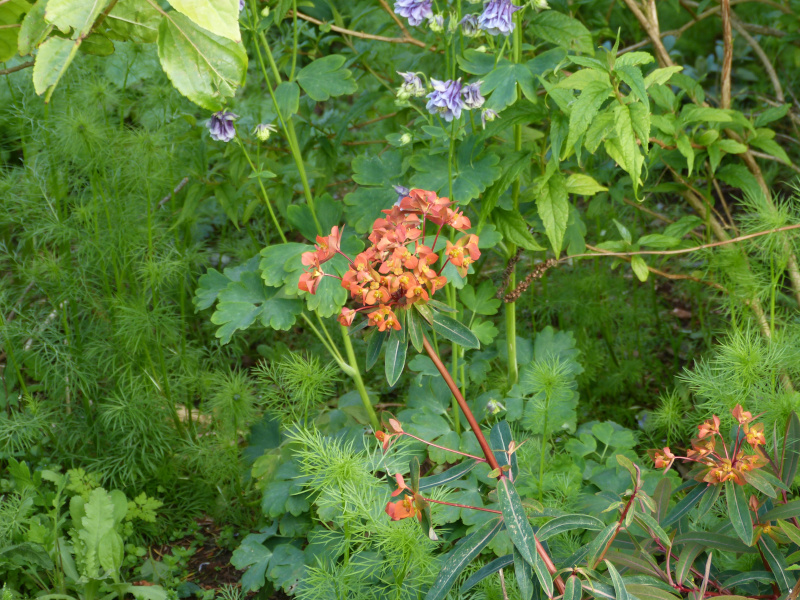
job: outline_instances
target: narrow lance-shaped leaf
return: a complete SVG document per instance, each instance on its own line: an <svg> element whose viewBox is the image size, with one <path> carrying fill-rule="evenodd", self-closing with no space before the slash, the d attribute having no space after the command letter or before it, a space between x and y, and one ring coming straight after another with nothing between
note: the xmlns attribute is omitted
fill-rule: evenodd
<svg viewBox="0 0 800 600"><path fill-rule="evenodd" d="M693 508L700 498L707 490L709 486L701 483L692 488L686 495L673 509L664 519L661 523L662 527L666 527L679 520Z"/></svg>
<svg viewBox="0 0 800 600"><path fill-rule="evenodd" d="M542 559L538 554L533 530L529 522L520 498L512 482L506 477L501 477L498 483L498 497L501 509L509 536L522 557L532 566L540 583L549 597L553 596L553 581Z"/></svg>
<svg viewBox="0 0 800 600"><path fill-rule="evenodd" d="M395 385L399 379L403 371L406 360L408 342L405 336L402 331L393 331L389 338L385 354L385 375L390 386Z"/></svg>
<svg viewBox="0 0 800 600"><path fill-rule="evenodd" d="M753 539L753 528L752 521L747 501L742 487L732 481L728 481L724 484L728 512L728 516L734 529L741 540L748 546L752 545Z"/></svg>
<svg viewBox="0 0 800 600"><path fill-rule="evenodd" d="M376 361L380 354L380 352L384 342L389 335L386 333L375 330L369 340L366 355L366 370L369 371Z"/></svg>
<svg viewBox="0 0 800 600"><path fill-rule="evenodd" d="M577 576L573 575L566 580L565 591L563 596L563 600L580 600L582 595L582 586L580 580Z"/></svg>
<svg viewBox="0 0 800 600"><path fill-rule="evenodd" d="M437 475L419 478L419 491L422 491L457 480L473 469L479 462L474 460L466 460L461 463Z"/></svg>
<svg viewBox="0 0 800 600"><path fill-rule="evenodd" d="M502 519L493 519L486 522L454 548L448 555L434 583L426 595L425 600L443 600L459 576L474 558L478 556L483 549L502 528L503 523Z"/></svg>
<svg viewBox="0 0 800 600"><path fill-rule="evenodd" d="M779 588L783 594L794 588L796 581L788 570L788 566L782 554L774 541L766 535L762 535L759 539L758 544L774 576Z"/></svg>
<svg viewBox="0 0 800 600"><path fill-rule="evenodd" d="M463 594L483 580L498 571L514 564L514 554L509 554L497 558L480 569L468 578L458 591Z"/></svg>
<svg viewBox="0 0 800 600"><path fill-rule="evenodd" d="M434 310L432 318L432 326L435 332L445 338L466 348L477 349L480 347L480 343L472 331L465 325L454 319Z"/></svg>
<svg viewBox="0 0 800 600"><path fill-rule="evenodd" d="M533 569L515 547L513 552L514 560L514 564L515 576L522 600L532 600L534 593Z"/></svg>
<svg viewBox="0 0 800 600"><path fill-rule="evenodd" d="M419 352L423 352L423 338L424 334L422 318L415 310L411 309L406 311L406 319L408 331L408 336L415 349Z"/></svg>
<svg viewBox="0 0 800 600"><path fill-rule="evenodd" d="M628 595L622 578L617 570L609 560L605 560L616 594L616 600L628 600Z"/></svg>
<svg viewBox="0 0 800 600"><path fill-rule="evenodd" d="M794 479L800 460L800 420L795 412L792 412L787 422L784 437L781 468L781 478L785 485L790 485Z"/></svg>
<svg viewBox="0 0 800 600"><path fill-rule="evenodd" d="M541 527L537 532L537 536L540 541L544 541L556 535L569 531L577 529L584 529L594 531L598 531L604 528L604 523L599 519L590 515L576 514L564 515L553 519Z"/></svg>

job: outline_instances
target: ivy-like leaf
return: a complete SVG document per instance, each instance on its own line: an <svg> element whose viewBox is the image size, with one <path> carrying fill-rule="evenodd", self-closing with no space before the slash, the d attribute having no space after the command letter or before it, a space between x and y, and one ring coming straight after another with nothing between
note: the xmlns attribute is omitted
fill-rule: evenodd
<svg viewBox="0 0 800 600"><path fill-rule="evenodd" d="M353 80L351 71L343 67L346 61L344 56L337 54L333 54L313 61L298 72L296 79L300 85L312 99L318 102L326 101L330 98L356 92L358 88L357 83Z"/></svg>
<svg viewBox="0 0 800 600"><path fill-rule="evenodd" d="M296 322L296 316L302 312L302 301L285 297L281 289L266 286L258 273L248 272L243 274L239 282L233 282L219 294L217 308L210 320L219 326L215 336L220 338L223 344L227 344L235 331L247 329L257 320L264 326L280 330L287 330Z"/></svg>

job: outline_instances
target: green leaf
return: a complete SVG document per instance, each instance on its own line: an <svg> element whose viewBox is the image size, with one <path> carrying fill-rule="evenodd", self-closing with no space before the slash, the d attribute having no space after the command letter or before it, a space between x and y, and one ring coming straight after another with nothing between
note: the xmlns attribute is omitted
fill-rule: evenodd
<svg viewBox="0 0 800 600"><path fill-rule="evenodd" d="M500 175L499 156L495 153L488 153L480 158L473 156L473 147L478 138L471 137L461 142L453 168L453 201L463 205L480 196ZM449 195L448 160L447 154L428 155L424 152L416 152L409 162L416 172L410 179L411 186L436 192L445 196Z"/></svg>
<svg viewBox="0 0 800 600"><path fill-rule="evenodd" d="M433 316L432 328L438 334L445 338L466 348L477 349L480 347L480 342L473 332L464 324L435 310Z"/></svg>
<svg viewBox="0 0 800 600"><path fill-rule="evenodd" d="M779 505L764 514L760 518L761 522L766 523L774 520L800 517L800 499L796 499L784 504Z"/></svg>
<svg viewBox="0 0 800 600"><path fill-rule="evenodd" d="M412 344L417 351L421 353L424 347L423 341L424 333L424 326L422 318L416 310L410 309L406 311L406 320L408 332L408 336Z"/></svg>
<svg viewBox="0 0 800 600"><path fill-rule="evenodd" d="M396 151L389 151L379 155L360 155L352 161L353 179L360 187L354 192L349 193L344 197L345 211L347 222L353 226L358 233L365 233L369 231L375 219L380 216L380 211L391 207L396 201L398 196L392 186L403 182L406 169L403 164L401 155Z"/></svg>
<svg viewBox="0 0 800 600"><path fill-rule="evenodd" d="M640 69L634 66L616 66L615 73L619 76L620 80L627 84L631 89L633 95L649 110L649 99L647 94L645 82Z"/></svg>
<svg viewBox="0 0 800 600"><path fill-rule="evenodd" d="M56 86L71 63L78 49L79 44L70 40L58 37L51 37L40 46L36 58L33 70L33 77L34 89L38 95L45 94L45 102L49 100Z"/></svg>
<svg viewBox="0 0 800 600"><path fill-rule="evenodd" d="M755 553L754 549L745 545L737 538L715 533L698 531L677 534L673 540L674 545L699 543L705 547L729 552L748 553Z"/></svg>
<svg viewBox="0 0 800 600"><path fill-rule="evenodd" d="M494 210L501 195L505 193L520 177L525 170L530 168L532 158L529 153L515 153L505 157L503 162L502 171L500 175L492 185L486 191L482 197L480 216L477 229L482 231L485 221Z"/></svg>
<svg viewBox="0 0 800 600"><path fill-rule="evenodd" d="M631 256L631 266L632 270L638 279L642 282L647 281L649 274L649 270L647 265L645 261L642 257L638 255Z"/></svg>
<svg viewBox="0 0 800 600"><path fill-rule="evenodd" d="M703 484L698 484L692 488L686 495L673 509L665 518L661 524L663 527L667 527L680 519L691 510L710 486Z"/></svg>
<svg viewBox="0 0 800 600"><path fill-rule="evenodd" d="M697 518L700 519L712 509L720 495L722 490L722 486L713 486L708 492L704 494L698 506Z"/></svg>
<svg viewBox="0 0 800 600"><path fill-rule="evenodd" d="M626 588L629 594L629 598L634 597L640 600L680 600L679 597L653 585L627 583Z"/></svg>
<svg viewBox="0 0 800 600"><path fill-rule="evenodd" d="M353 80L351 71L343 67L346 61L344 56L337 54L333 54L313 61L298 72L296 78L299 84L312 99L318 102L326 101L332 97L355 93L358 88L357 83Z"/></svg>
<svg viewBox="0 0 800 600"><path fill-rule="evenodd" d="M605 146L608 153L631 177L634 195L638 197L639 177L643 161L638 148L631 112L629 105L618 105L614 106L614 128L618 137L606 141Z"/></svg>
<svg viewBox="0 0 800 600"><path fill-rule="evenodd" d="M775 581L773 575L768 571L748 571L731 577L723 581L722 582L722 587L729 589L745 583L755 582L766 583L771 583Z"/></svg>
<svg viewBox="0 0 800 600"><path fill-rule="evenodd" d="M22 22L18 37L18 46L19 54L23 56L28 55L42 43L52 29L52 26L45 21L45 9L47 0L37 0L25 16ZM0 47L0 60L8 60L2 57L3 51ZM2 17L0 17L0 24L6 20Z"/></svg>
<svg viewBox="0 0 800 600"><path fill-rule="evenodd" d="M741 540L748 546L752 545L753 539L753 528L752 521L747 501L742 486L737 485L732 480L725 482L725 492L728 516L734 529Z"/></svg>
<svg viewBox="0 0 800 600"><path fill-rule="evenodd" d="M680 122L684 125L696 122L729 122L733 120L729 113L722 109L686 104L681 111Z"/></svg>
<svg viewBox="0 0 800 600"><path fill-rule="evenodd" d="M12 58L17 54L18 48L18 40L20 33L19 23L31 7L25 0L12 0L0 4L0 62L4 62Z"/></svg>
<svg viewBox="0 0 800 600"><path fill-rule="evenodd" d="M258 320L262 326L280 330L287 330L296 322L296 316L302 312L302 302L296 299L287 298L280 288L267 287L258 273L248 272L243 274L240 281L231 283L219 293L217 309L211 317L212 323L220 325L215 336L220 338L223 344L227 344L235 331L246 329Z"/></svg>
<svg viewBox="0 0 800 600"><path fill-rule="evenodd" d="M607 526L591 540L588 546L587 559L587 564L590 569L594 569L598 561L616 533L618 524L615 522Z"/></svg>
<svg viewBox="0 0 800 600"><path fill-rule="evenodd" d="M512 453L510 463L507 452L513 439L510 426L507 421L503 420L495 424L490 431L490 444L498 464L502 467L510 464L512 478L516 479L518 472L518 458L516 452Z"/></svg>
<svg viewBox="0 0 800 600"><path fill-rule="evenodd" d="M475 320L470 328L473 333L480 343L486 346L490 345L500 332L491 320Z"/></svg>
<svg viewBox="0 0 800 600"><path fill-rule="evenodd" d="M759 471L744 472L744 477L747 482L762 493L771 498L776 499L777 497L777 493L774 487L769 482Z"/></svg>
<svg viewBox="0 0 800 600"><path fill-rule="evenodd" d="M63 32L72 31L72 39L77 39L88 34L96 20L107 7L111 0L48 0L45 10L45 18L47 22L55 26Z"/></svg>
<svg viewBox="0 0 800 600"><path fill-rule="evenodd" d="M640 521L640 525L651 530L666 548L672 545L672 541L669 536L661 527L653 517L645 512L636 513L636 519Z"/></svg>
<svg viewBox="0 0 800 600"><path fill-rule="evenodd" d="M560 254L569 216L569 206L565 177L552 160L548 165L546 174L538 184L538 192L536 198L536 203L539 215L543 222L546 232L556 257Z"/></svg>
<svg viewBox="0 0 800 600"><path fill-rule="evenodd" d="M191 101L208 110L215 111L222 110L224 99L233 97L238 87L243 85L247 69L247 55L242 45L204 30L181 13L171 12L166 15L159 28L158 43L158 54L163 69L177 90Z"/></svg>
<svg viewBox="0 0 800 600"><path fill-rule="evenodd" d="M662 85L667 83L674 73L680 72L683 68L682 66L670 66L656 69L646 76L644 81L646 88L649 88L653 85Z"/></svg>
<svg viewBox="0 0 800 600"><path fill-rule="evenodd" d="M471 285L465 286L460 292L458 297L465 307L477 314L489 316L496 314L500 306L501 301L495 297L497 290L494 285L490 280L487 279L481 282L480 286L476 289Z"/></svg>
<svg viewBox="0 0 800 600"><path fill-rule="evenodd" d="M543 251L546 249L539 245L529 230L529 227L522 215L517 211L507 210L500 208L496 208L492 213L492 219L497 229L503 236L507 242L530 251Z"/></svg>
<svg viewBox="0 0 800 600"><path fill-rule="evenodd" d="M569 531L577 529L584 529L592 531L598 531L603 529L605 525L600 519L589 515L577 514L570 514L554 518L540 528L537 533L537 536L540 541L544 541L556 535Z"/></svg>
<svg viewBox="0 0 800 600"><path fill-rule="evenodd" d="M679 152L686 158L688 166L688 174L691 175L694 165L695 151L691 144L691 140L684 134L682 132L677 138L676 142Z"/></svg>
<svg viewBox="0 0 800 600"><path fill-rule="evenodd" d="M740 154L746 152L748 149L746 145L736 141L729 139L723 139L716 141L713 145L719 149L725 152L733 154Z"/></svg>
<svg viewBox="0 0 800 600"><path fill-rule="evenodd" d="M366 370L369 371L379 357L382 346L388 335L386 332L382 332L375 330L369 340L367 348L366 359Z"/></svg>
<svg viewBox="0 0 800 600"><path fill-rule="evenodd" d="M503 519L493 519L487 521L452 550L446 557L443 565L434 583L429 590L425 598L427 600L441 600L445 598L457 579L473 559L478 556L483 549L500 530L503 524Z"/></svg>
<svg viewBox="0 0 800 600"><path fill-rule="evenodd" d="M515 546L513 552L515 576L520 593L521 600L532 600L535 591L533 579L534 574L532 567L524 559Z"/></svg>
<svg viewBox="0 0 800 600"><path fill-rule="evenodd" d="M600 184L591 176L581 173L574 173L569 175L566 181L566 186L567 192L578 195L589 196L608 190L608 188Z"/></svg>
<svg viewBox="0 0 800 600"><path fill-rule="evenodd" d="M794 410L787 420L782 447L780 476L783 483L788 486L792 484L800 461L800 420Z"/></svg>
<svg viewBox="0 0 800 600"><path fill-rule="evenodd" d="M755 127L762 127L772 122L783 118L788 112L791 104L784 104L776 107L769 107L756 117L754 123Z"/></svg>
<svg viewBox="0 0 800 600"><path fill-rule="evenodd" d="M795 526L782 520L778 520L778 525L794 544L800 546L800 530Z"/></svg>
<svg viewBox="0 0 800 600"><path fill-rule="evenodd" d="M580 579L574 575L568 577L565 585L565 589L562 600L580 600L582 596L582 585Z"/></svg>
<svg viewBox="0 0 800 600"><path fill-rule="evenodd" d="M513 554L508 554L497 558L487 564L477 571L466 580L459 590L462 595L480 582L501 569L508 567L515 563Z"/></svg>
<svg viewBox="0 0 800 600"><path fill-rule="evenodd" d="M118 547L114 548L112 540L115 536L119 539L119 535L114 529L114 505L108 492L102 488L98 488L92 491L84 507L84 515L81 520L81 528L77 531L81 544L76 549L76 557L80 559L83 575L93 579L99 579L101 575L101 569L116 571L122 561L121 550L121 538Z"/></svg>
<svg viewBox="0 0 800 600"><path fill-rule="evenodd" d="M397 382L402 374L405 364L407 352L408 340L402 331L392 331L389 337L385 354L385 375L390 386L394 386Z"/></svg>
<svg viewBox="0 0 800 600"><path fill-rule="evenodd" d="M608 560L605 560L606 565L612 581L615 590L616 600L628 600L628 595L623 581L619 573L612 563Z"/></svg>
<svg viewBox="0 0 800 600"><path fill-rule="evenodd" d="M237 42L241 42L241 35L239 29L239 0L168 0L169 4L176 10L187 17L198 26L218 36Z"/></svg>
<svg viewBox="0 0 800 600"><path fill-rule="evenodd" d="M479 463L474 460L466 460L461 463L452 467L437 475L420 478L419 486L419 490L423 491L458 480L472 470Z"/></svg>
<svg viewBox="0 0 800 600"><path fill-rule="evenodd" d="M782 554L773 540L766 535L762 535L758 541L758 545L770 568L781 592L786 593L793 589L796 582L795 578L787 571L788 567Z"/></svg>
<svg viewBox="0 0 800 600"><path fill-rule="evenodd" d="M579 21L555 10L545 10L535 15L531 20L530 31L533 36L558 45L566 49L590 55L594 55L594 45L591 34L585 26Z"/></svg>
<svg viewBox="0 0 800 600"><path fill-rule="evenodd" d="M111 36L116 39L127 40L137 43L155 43L157 39L159 26L163 18L162 14L146 0L124 0L117 3L109 14L105 22L111 31Z"/></svg>
<svg viewBox="0 0 800 600"><path fill-rule="evenodd" d="M275 96L281 115L286 119L297 113L299 109L300 87L294 82L283 81L279 84L275 90Z"/></svg>
<svg viewBox="0 0 800 600"><path fill-rule="evenodd" d="M698 555L703 551L703 545L696 543L691 543L686 545L686 546L680 554L675 568L676 580L678 584L684 584L686 581L686 577Z"/></svg>
<svg viewBox="0 0 800 600"><path fill-rule="evenodd" d="M529 522L520 498L512 482L506 477L502 477L498 482L498 498L506 528L514 546L520 554L533 568L541 585L549 598L553 596L553 581L536 549L534 533Z"/></svg>

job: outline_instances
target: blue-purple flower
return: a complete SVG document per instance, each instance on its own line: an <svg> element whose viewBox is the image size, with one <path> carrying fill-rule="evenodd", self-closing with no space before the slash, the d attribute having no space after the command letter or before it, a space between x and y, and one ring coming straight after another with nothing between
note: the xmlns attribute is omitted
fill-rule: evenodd
<svg viewBox="0 0 800 600"><path fill-rule="evenodd" d="M482 107L486 99L481 94L480 87L483 81L477 81L477 82L464 86L462 90L463 100L464 107L468 109L477 109Z"/></svg>
<svg viewBox="0 0 800 600"><path fill-rule="evenodd" d="M426 106L427 110L432 114L437 114L450 123L454 118L459 118L464 107L464 103L461 96L462 86L460 78L456 80L441 81L431 78L431 83L433 87L434 91L428 94L429 101Z"/></svg>
<svg viewBox="0 0 800 600"><path fill-rule="evenodd" d="M436 33L440 33L444 31L444 18L442 14L437 14L432 16L428 20L428 25L431 30Z"/></svg>
<svg viewBox="0 0 800 600"><path fill-rule="evenodd" d="M417 26L421 24L425 19L429 18L433 15L432 8L432 0L396 0L394 7L394 12L401 17L407 18L410 25Z"/></svg>
<svg viewBox="0 0 800 600"><path fill-rule="evenodd" d="M500 34L509 35L514 30L515 24L513 20L513 13L523 8L512 4L511 0L490 0L479 17L479 27L492 35L496 35Z"/></svg>
<svg viewBox="0 0 800 600"><path fill-rule="evenodd" d="M396 202L395 201L395 206L399 206L400 202L407 196L408 196L410 191L409 188L403 186L398 184L393 186L394 191L399 195Z"/></svg>
<svg viewBox="0 0 800 600"><path fill-rule="evenodd" d="M245 5L245 0L239 0L239 10L240 12L244 9Z"/></svg>
<svg viewBox="0 0 800 600"><path fill-rule="evenodd" d="M207 122L207 126L210 132L211 138L217 141L229 142L235 137L236 133L233 121L239 118L236 114L224 110L214 113Z"/></svg>
<svg viewBox="0 0 800 600"><path fill-rule="evenodd" d="M464 17L460 22L462 29L462 33L467 37L477 37L481 33L478 22L478 15L474 14L469 14Z"/></svg>
<svg viewBox="0 0 800 600"><path fill-rule="evenodd" d="M425 95L425 89L418 75L412 72L398 72L399 75L403 77L404 82L398 90L397 95L398 99L402 100L406 100L412 97L420 97Z"/></svg>

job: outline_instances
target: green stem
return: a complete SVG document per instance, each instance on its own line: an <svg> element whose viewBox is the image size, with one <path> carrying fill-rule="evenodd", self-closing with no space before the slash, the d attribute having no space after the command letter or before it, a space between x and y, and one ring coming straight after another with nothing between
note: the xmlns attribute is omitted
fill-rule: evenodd
<svg viewBox="0 0 800 600"><path fill-rule="evenodd" d="M249 165L255 175L264 198L264 201L267 207L272 220L279 235L283 243L287 243L287 239L280 226L273 209L261 177L260 172L253 162L244 144L237 134L236 140L243 152Z"/></svg>
<svg viewBox="0 0 800 600"><path fill-rule="evenodd" d="M30 395L24 380L13 350L11 341L2 311L0 311L0 325L5 333L6 347L6 352L10 360L13 364L15 373L16 373L22 391L25 396Z"/></svg>
<svg viewBox="0 0 800 600"><path fill-rule="evenodd" d="M294 81L295 75L298 51L298 39L299 31L297 17L297 0L293 0L292 4L293 12L293 38L292 61L289 79L290 81Z"/></svg>
<svg viewBox="0 0 800 600"><path fill-rule="evenodd" d="M348 360L352 370L352 377L355 383L365 409L367 412L374 431L380 430L380 423L372 405L361 375L347 328L340 325L342 335Z"/></svg>

